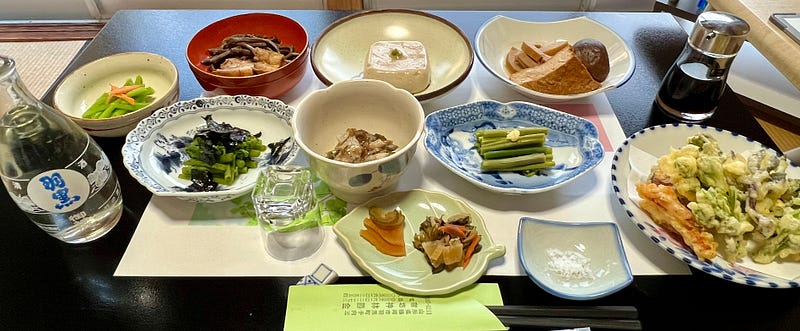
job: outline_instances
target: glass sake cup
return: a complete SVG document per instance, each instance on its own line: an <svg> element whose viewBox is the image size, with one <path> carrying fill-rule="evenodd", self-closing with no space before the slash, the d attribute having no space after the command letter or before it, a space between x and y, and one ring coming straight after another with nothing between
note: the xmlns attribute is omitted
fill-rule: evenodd
<svg viewBox="0 0 800 331"><path fill-rule="evenodd" d="M324 238L315 198L311 172L305 167L286 165L270 165L260 171L257 181L251 196L257 215L262 241L267 253L275 259L283 261L292 261L302 259L313 255L322 245Z"/></svg>

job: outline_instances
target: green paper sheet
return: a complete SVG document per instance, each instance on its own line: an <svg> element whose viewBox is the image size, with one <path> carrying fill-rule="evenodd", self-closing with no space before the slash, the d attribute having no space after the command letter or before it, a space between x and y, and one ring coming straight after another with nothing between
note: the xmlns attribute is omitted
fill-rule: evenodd
<svg viewBox="0 0 800 331"><path fill-rule="evenodd" d="M474 284L454 294L443 296L416 296L400 294L382 285L368 284L348 285L292 286L289 291L284 330L290 331L297 330L377 330L381 331L402 330L413 330L417 331L432 330L442 331L455 330L461 331L478 330L508 330L485 306L490 305L503 305L502 298L497 284Z"/></svg>

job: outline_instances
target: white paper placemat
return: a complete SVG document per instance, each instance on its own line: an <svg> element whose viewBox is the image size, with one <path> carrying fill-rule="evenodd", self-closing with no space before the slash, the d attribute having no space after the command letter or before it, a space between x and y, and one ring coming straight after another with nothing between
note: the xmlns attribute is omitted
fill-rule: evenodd
<svg viewBox="0 0 800 331"><path fill-rule="evenodd" d="M620 226L623 242L634 275L690 274L688 267L649 241L629 220L617 202L610 183L610 167L614 149L626 138L605 95L601 94L569 104L549 106L591 119L598 127L606 152L605 158L595 169L571 183L549 192L531 195L504 195L483 190L450 172L427 153L421 140L415 156L402 178L397 190L421 189L444 192L470 203L483 215L493 240L506 246L506 256L493 261L487 271L487 275L526 275L518 260L516 240L519 218L523 216L569 221L616 221ZM363 276L367 275L354 264L329 227L325 227L327 237L319 251L307 259L291 262L275 261L263 250L258 227L230 221L190 222L197 206L193 203L167 197L154 196L145 210L130 243L115 272L116 276L302 276L311 272L321 263L327 264L341 276ZM427 113L443 108L489 98L501 102L530 101L506 86L476 62L468 79L452 92L440 98L423 104ZM280 99L295 107L309 91L326 87L309 70L296 88ZM305 164L305 157L301 154L294 163Z"/></svg>

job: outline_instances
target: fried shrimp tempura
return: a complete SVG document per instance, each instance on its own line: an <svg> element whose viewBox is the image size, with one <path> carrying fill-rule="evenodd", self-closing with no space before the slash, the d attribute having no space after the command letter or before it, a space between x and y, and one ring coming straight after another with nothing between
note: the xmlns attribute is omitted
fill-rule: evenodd
<svg viewBox="0 0 800 331"><path fill-rule="evenodd" d="M696 221L691 211L680 202L674 188L671 186L652 183L641 183L636 185L637 192L643 199L639 205L644 211L648 213L655 222L666 229L681 236L683 240L694 252L699 258L709 260L715 257L718 244L714 239L712 234L704 230Z"/></svg>

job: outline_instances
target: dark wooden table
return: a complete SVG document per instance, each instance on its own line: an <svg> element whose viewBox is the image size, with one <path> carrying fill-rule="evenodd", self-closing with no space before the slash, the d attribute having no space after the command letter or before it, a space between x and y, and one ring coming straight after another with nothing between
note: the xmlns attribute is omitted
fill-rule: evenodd
<svg viewBox="0 0 800 331"><path fill-rule="evenodd" d="M0 194L0 217L3 221L0 239L0 329L93 329L116 330L207 329L282 329L288 289L299 278L267 277L208 278L204 277L114 277L113 274L152 195L131 177L121 163L120 149L124 138L99 138L99 142L111 160L123 189L125 210L119 224L105 237L85 245L68 245L50 237L33 225L5 194ZM605 298L586 302L567 301L547 294L526 277L485 276L479 281L499 283L506 304L551 305L632 305L638 308L644 329L783 330L796 329L800 322L800 290L755 288L727 282L694 270L691 276L636 276L633 283L623 290ZM433 13L455 22L472 40L482 22L498 14L533 21L554 21L585 15L607 25L621 35L635 53L636 68L632 78L619 89L607 92L607 96L627 136L650 125L670 123L669 119L652 109L652 102L662 77L685 43L686 35L671 16L664 13L481 12L437 11ZM105 55L128 51L147 51L161 54L171 59L178 67L181 81L181 100L199 96L203 91L190 72L184 57L185 46L195 32L209 23L243 11L217 11L150 10L118 12L77 57L65 72ZM724 96L718 112L707 124L741 133L770 146L774 144L734 95L729 90ZM296 19L307 29L313 41L327 25L350 13L335 11L275 11ZM338 283L375 283L370 277L344 277ZM331 330L346 330L347 326L331 326Z"/></svg>

